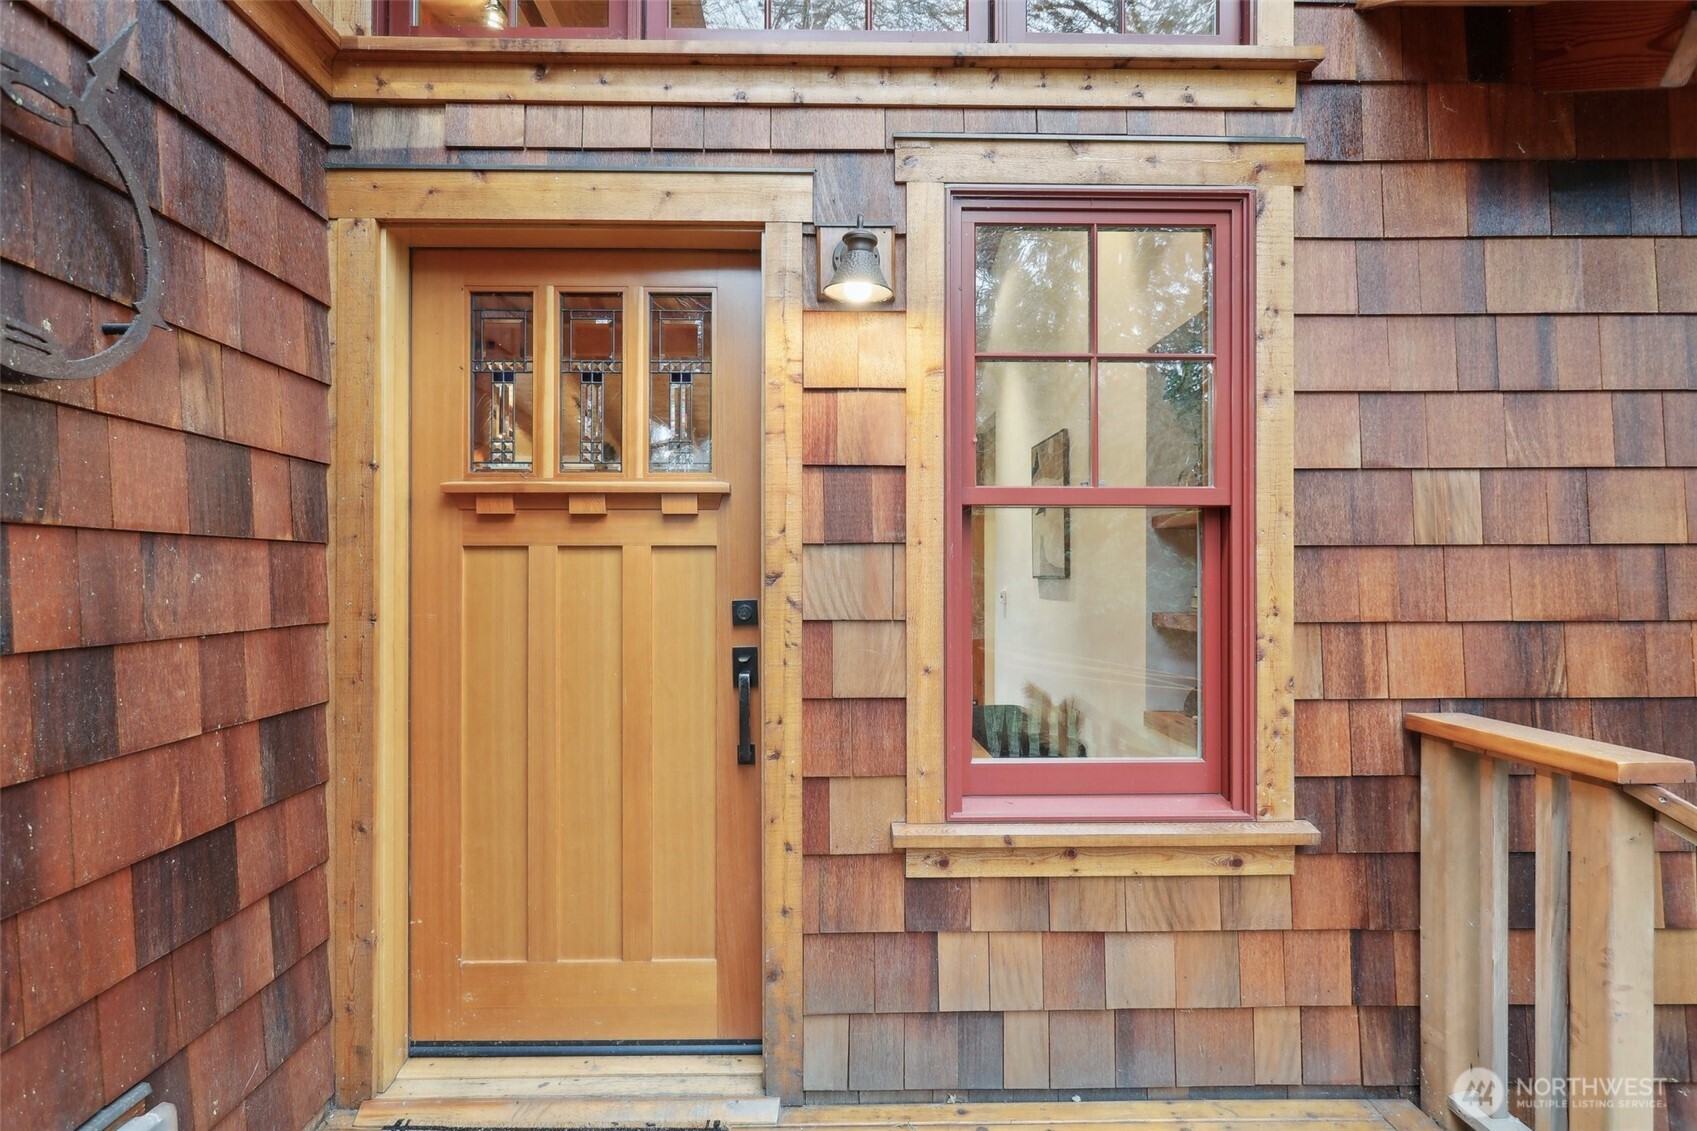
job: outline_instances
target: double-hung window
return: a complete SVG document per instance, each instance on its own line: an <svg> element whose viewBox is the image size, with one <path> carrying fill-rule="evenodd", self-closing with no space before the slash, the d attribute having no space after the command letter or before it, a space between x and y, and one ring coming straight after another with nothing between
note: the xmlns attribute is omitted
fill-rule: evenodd
<svg viewBox="0 0 1697 1131"><path fill-rule="evenodd" d="M1253 814L1254 644L1251 194L1231 191L1111 192L958 190L950 195L950 290L945 497L947 816L956 820L1244 818Z"/></svg>

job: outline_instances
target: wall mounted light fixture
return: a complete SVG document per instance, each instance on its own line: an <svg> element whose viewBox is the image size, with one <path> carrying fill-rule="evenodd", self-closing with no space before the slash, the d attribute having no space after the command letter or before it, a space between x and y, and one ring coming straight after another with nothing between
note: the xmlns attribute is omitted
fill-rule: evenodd
<svg viewBox="0 0 1697 1131"><path fill-rule="evenodd" d="M821 289L825 297L848 305L859 306L890 301L895 294L885 274L879 244L889 242L890 229L875 230L866 228L863 217L857 217L856 225L843 233L831 252L829 281ZM830 234L838 230L821 226L818 230L822 251Z"/></svg>
<svg viewBox="0 0 1697 1131"><path fill-rule="evenodd" d="M494 29L505 29L508 25L508 15L504 0L486 0L482 8L482 14L485 25Z"/></svg>

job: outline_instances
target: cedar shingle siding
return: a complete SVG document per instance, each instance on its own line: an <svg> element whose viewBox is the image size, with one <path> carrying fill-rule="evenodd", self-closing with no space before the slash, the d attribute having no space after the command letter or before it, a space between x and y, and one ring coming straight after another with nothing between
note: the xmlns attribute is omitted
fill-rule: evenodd
<svg viewBox="0 0 1697 1131"><path fill-rule="evenodd" d="M5 45L80 89L87 59L135 16L140 26L108 110L156 209L165 265L164 320L138 356L96 381L11 387L0 397L4 451L0 585L0 836L0 1091L9 1127L71 1127L141 1079L177 1105L184 1127L302 1128L330 1096L325 800L327 575L325 570L329 271L323 212L329 105L230 11L215 3L6 6ZM49 318L61 332L120 315L104 298L131 295L134 227L99 148L5 105L1 146L10 203L4 247L8 312Z"/></svg>

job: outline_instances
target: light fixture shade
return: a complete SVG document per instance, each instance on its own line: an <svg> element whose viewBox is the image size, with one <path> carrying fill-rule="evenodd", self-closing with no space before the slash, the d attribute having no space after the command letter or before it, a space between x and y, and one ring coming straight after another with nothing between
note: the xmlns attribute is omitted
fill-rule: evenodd
<svg viewBox="0 0 1697 1131"><path fill-rule="evenodd" d="M505 0L486 0L482 7L482 15L484 24L490 28L503 29L508 26L508 15Z"/></svg>
<svg viewBox="0 0 1697 1131"><path fill-rule="evenodd" d="M857 217L856 226L844 235L832 255L832 279L823 289L825 296L835 301L856 305L885 302L893 298L893 290L886 278L878 251L876 234L864 227L863 217Z"/></svg>

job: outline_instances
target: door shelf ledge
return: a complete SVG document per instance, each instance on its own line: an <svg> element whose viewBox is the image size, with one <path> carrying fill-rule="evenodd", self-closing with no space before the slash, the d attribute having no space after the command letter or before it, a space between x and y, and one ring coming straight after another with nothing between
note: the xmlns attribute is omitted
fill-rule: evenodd
<svg viewBox="0 0 1697 1131"><path fill-rule="evenodd" d="M610 479L601 481L543 479L446 481L441 490L463 508L474 509L478 516L500 518L517 514L517 500L525 499L525 509L566 509L573 515L591 518L607 514L610 498L617 501L614 510L660 510L664 515L692 516L704 509L715 510L731 490L725 481L684 479Z"/></svg>

